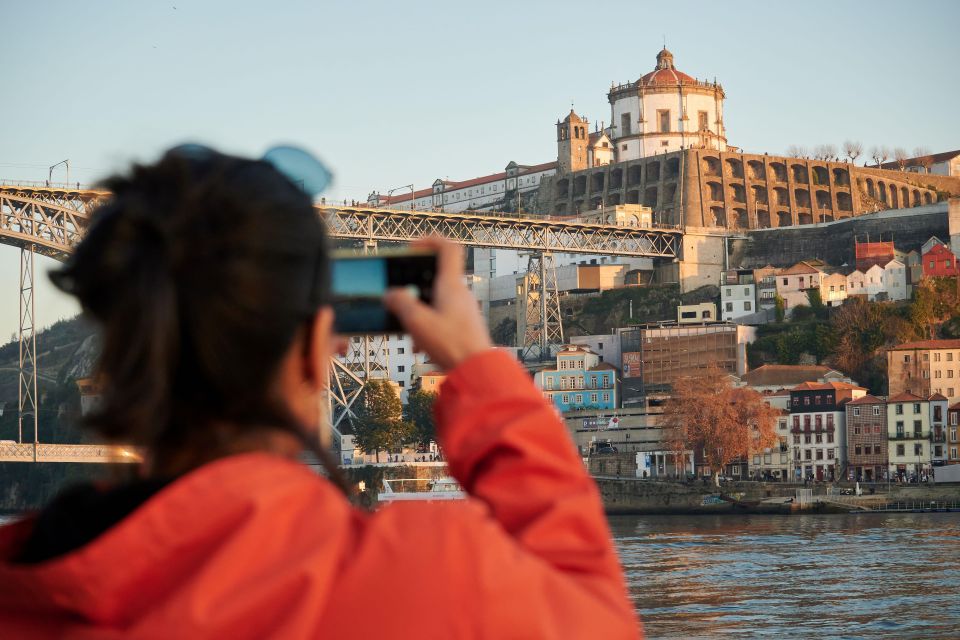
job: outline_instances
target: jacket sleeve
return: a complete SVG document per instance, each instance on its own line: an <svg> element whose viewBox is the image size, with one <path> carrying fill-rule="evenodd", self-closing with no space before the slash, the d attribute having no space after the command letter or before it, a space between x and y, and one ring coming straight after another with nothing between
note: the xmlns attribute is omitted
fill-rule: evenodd
<svg viewBox="0 0 960 640"><path fill-rule="evenodd" d="M626 593L622 575L595 483L588 475L557 412L516 361L504 352L494 350L473 356L453 370L444 383L436 407L438 434L452 473L469 494L488 507L486 520L467 525L473 530L463 535L480 539L482 557L473 559L479 576L496 583L497 589L485 589L488 598L520 598L513 605L526 614L541 616L541 624L553 624L558 637L639 637L641 628Z"/></svg>

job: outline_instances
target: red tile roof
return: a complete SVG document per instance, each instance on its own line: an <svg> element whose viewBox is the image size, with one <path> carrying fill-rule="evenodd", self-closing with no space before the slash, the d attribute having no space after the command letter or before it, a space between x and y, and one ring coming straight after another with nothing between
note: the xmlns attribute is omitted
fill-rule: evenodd
<svg viewBox="0 0 960 640"><path fill-rule="evenodd" d="M696 83L695 79L688 75L675 69L669 68L665 69L657 69L644 75L637 81L639 85L650 86L657 85L662 86L667 85L690 84Z"/></svg>
<svg viewBox="0 0 960 640"><path fill-rule="evenodd" d="M606 370L617 370L617 367L609 363L605 362L601 362L596 365L590 368L591 371Z"/></svg>
<svg viewBox="0 0 960 640"><path fill-rule="evenodd" d="M808 262L803 261L781 271L778 275L813 274L822 272L821 270L813 266Z"/></svg>
<svg viewBox="0 0 960 640"><path fill-rule="evenodd" d="M818 380L831 371L830 367L819 365L763 365L741 376L741 381L745 382L750 386L770 386L774 385L789 386L794 386L802 382Z"/></svg>
<svg viewBox="0 0 960 640"><path fill-rule="evenodd" d="M868 394L867 395L849 402L846 404L853 405L862 405L885 404L886 402L884 399Z"/></svg>
<svg viewBox="0 0 960 640"><path fill-rule="evenodd" d="M847 383L835 382L831 381L825 383L805 382L793 388L792 391L817 390L826 390L830 389L835 390L866 390L866 388Z"/></svg>
<svg viewBox="0 0 960 640"><path fill-rule="evenodd" d="M928 398L929 401L945 401L949 399L943 395L939 393L935 393Z"/></svg>
<svg viewBox="0 0 960 640"><path fill-rule="evenodd" d="M902 350L927 349L960 349L960 339L945 339L941 340L929 340L909 342L903 343L890 348L891 351Z"/></svg>
<svg viewBox="0 0 960 640"><path fill-rule="evenodd" d="M909 392L904 392L892 397L888 398L888 403L903 403L910 402L925 401L925 399L919 396L913 394Z"/></svg>

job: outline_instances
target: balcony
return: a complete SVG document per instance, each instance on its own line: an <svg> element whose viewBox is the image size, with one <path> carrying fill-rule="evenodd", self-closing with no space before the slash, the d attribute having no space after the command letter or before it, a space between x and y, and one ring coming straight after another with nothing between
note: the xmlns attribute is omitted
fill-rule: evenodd
<svg viewBox="0 0 960 640"><path fill-rule="evenodd" d="M888 436L889 440L901 441L908 440L921 440L928 439L929 435L925 435L921 433L897 433L899 434L890 435Z"/></svg>
<svg viewBox="0 0 960 640"><path fill-rule="evenodd" d="M946 443L946 438L945 433L934 433L929 437L933 443Z"/></svg>

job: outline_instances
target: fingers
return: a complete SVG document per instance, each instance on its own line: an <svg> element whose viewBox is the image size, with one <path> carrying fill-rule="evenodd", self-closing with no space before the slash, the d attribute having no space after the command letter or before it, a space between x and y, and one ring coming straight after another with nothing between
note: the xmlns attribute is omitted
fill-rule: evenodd
<svg viewBox="0 0 960 640"><path fill-rule="evenodd" d="M436 281L445 287L451 286L454 282L462 282L465 260L465 252L461 245L446 239L434 235L418 239L411 244L411 248L431 250L437 252L438 270Z"/></svg>
<svg viewBox="0 0 960 640"><path fill-rule="evenodd" d="M403 289L392 289L385 294L384 301L386 308L396 316L405 330L410 334L414 341L428 349L428 345L431 341L429 331L437 323L437 315L435 311L415 297L411 292Z"/></svg>

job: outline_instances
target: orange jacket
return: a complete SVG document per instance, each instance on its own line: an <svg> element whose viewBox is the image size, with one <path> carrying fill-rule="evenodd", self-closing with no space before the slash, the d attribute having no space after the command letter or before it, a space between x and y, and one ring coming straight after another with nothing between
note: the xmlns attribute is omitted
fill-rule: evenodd
<svg viewBox="0 0 960 640"><path fill-rule="evenodd" d="M642 631L628 599L595 484L589 479L560 421L524 372L506 353L490 352L470 358L448 376L436 406L439 433L453 474L473 497L463 502L396 503L371 514L353 509L332 485L303 465L257 452L225 458L196 469L162 489L119 523L86 546L46 562L24 566L8 562L30 531L30 518L0 529L0 638L314 638L636 638Z"/></svg>

